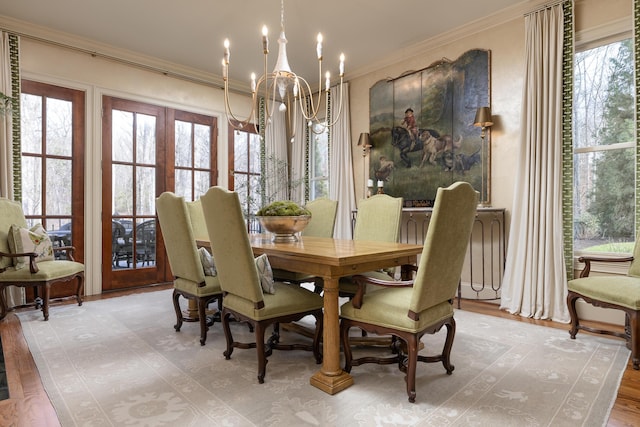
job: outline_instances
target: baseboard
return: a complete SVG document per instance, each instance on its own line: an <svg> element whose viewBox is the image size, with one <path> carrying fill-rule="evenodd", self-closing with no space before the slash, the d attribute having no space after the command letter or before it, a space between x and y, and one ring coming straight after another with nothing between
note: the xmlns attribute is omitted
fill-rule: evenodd
<svg viewBox="0 0 640 427"><path fill-rule="evenodd" d="M579 318L583 320L593 321L616 325L624 325L625 321L625 315L623 311L598 307L595 307L582 300L577 300L576 307ZM481 300L492 303L500 304L500 289L494 291L490 285L485 285L483 290L482 284L473 284L473 288L469 282L463 282L461 285L461 296L463 299L476 300Z"/></svg>

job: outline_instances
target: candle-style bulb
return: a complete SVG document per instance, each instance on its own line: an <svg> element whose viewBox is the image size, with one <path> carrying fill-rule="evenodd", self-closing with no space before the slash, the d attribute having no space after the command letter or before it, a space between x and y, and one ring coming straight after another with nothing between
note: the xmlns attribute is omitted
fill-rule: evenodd
<svg viewBox="0 0 640 427"><path fill-rule="evenodd" d="M266 25L262 27L262 38L263 50L264 54L268 54L269 50L268 31L268 27L267 29Z"/></svg>
<svg viewBox="0 0 640 427"><path fill-rule="evenodd" d="M325 75L326 80L325 81L325 90L328 91L329 91L330 85L330 72L327 71Z"/></svg>
<svg viewBox="0 0 640 427"><path fill-rule="evenodd" d="M251 73L251 92L254 93L255 93L256 89L256 75L255 73Z"/></svg>
<svg viewBox="0 0 640 427"><path fill-rule="evenodd" d="M317 38L317 54L318 60L322 60L322 45L323 37L321 33L318 33Z"/></svg>
<svg viewBox="0 0 640 427"><path fill-rule="evenodd" d="M343 77L344 75L344 65L345 57L344 53L341 53L340 58L339 69L339 73L340 77Z"/></svg>
<svg viewBox="0 0 640 427"><path fill-rule="evenodd" d="M225 39L224 42L224 60L226 64L229 64L230 54L230 44L229 39Z"/></svg>

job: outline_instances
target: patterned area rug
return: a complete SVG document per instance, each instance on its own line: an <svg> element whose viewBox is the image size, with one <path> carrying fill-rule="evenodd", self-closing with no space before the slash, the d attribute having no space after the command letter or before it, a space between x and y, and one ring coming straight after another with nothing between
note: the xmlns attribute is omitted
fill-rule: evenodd
<svg viewBox="0 0 640 427"><path fill-rule="evenodd" d="M44 323L40 311L24 312L19 315L29 345L45 386L63 426L352 426L596 426L605 425L630 353L621 340L579 334L576 340L570 340L568 332L461 311L456 311L457 329L452 355L455 371L448 377L441 364L418 364L416 404L407 402L404 377L394 365L366 365L352 368L355 385L331 397L309 385L309 378L318 368L309 351L275 351L269 360L264 384L258 385L256 351L235 349L231 360L224 360L225 339L220 324L216 323L209 331L206 347L199 346L199 324L186 322L179 334L173 330L175 319L169 290L84 303L82 307L66 305L51 308L50 320ZM445 333L444 328L440 333L423 339L426 354L432 348L441 348ZM252 336L244 324L232 324L234 334L248 339ZM291 332L282 332L282 342L307 339ZM384 349L367 349L362 351L388 351Z"/></svg>

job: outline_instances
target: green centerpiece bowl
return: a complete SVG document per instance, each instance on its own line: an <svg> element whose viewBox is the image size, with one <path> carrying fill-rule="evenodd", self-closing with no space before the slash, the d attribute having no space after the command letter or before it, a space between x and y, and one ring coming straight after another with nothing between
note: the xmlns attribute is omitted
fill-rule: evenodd
<svg viewBox="0 0 640 427"><path fill-rule="evenodd" d="M307 225L311 219L311 215L298 215L296 216L259 216L257 217L262 227L273 234L273 242L294 242L298 240L296 234L302 231Z"/></svg>
<svg viewBox="0 0 640 427"><path fill-rule="evenodd" d="M256 215L262 227L273 234L273 242L293 242L297 241L297 234L304 229L311 219L311 215L309 211L292 201L276 201L260 209Z"/></svg>

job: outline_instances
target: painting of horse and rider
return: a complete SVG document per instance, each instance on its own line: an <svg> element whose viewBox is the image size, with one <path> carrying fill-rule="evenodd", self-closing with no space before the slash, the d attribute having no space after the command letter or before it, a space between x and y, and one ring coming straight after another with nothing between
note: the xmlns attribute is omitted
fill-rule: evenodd
<svg viewBox="0 0 640 427"><path fill-rule="evenodd" d="M443 59L420 71L408 72L396 78L379 81L370 90L370 134L373 141L369 167L369 176L383 182L385 194L404 198L405 207L431 207L438 187L447 186L456 181L468 181L480 194L480 203L489 205L490 153L489 133L482 139L480 128L474 126L474 118L478 107L490 106L490 54L488 50L475 49L466 52L454 61Z"/></svg>

